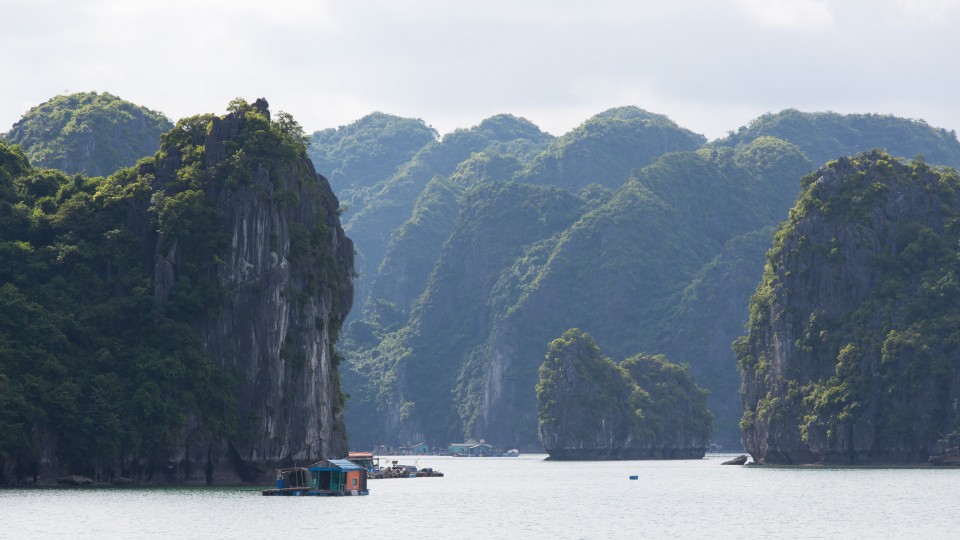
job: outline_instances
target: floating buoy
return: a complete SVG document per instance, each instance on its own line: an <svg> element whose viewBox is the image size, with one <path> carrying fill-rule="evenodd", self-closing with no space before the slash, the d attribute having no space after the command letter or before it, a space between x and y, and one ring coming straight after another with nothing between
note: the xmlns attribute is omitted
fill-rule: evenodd
<svg viewBox="0 0 960 540"><path fill-rule="evenodd" d="M639 476L637 475L630 475L629 478L631 480L638 480Z"/></svg>

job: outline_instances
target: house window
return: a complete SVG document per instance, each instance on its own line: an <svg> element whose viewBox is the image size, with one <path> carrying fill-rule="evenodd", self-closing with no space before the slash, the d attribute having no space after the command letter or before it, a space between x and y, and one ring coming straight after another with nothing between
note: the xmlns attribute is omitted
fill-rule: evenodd
<svg viewBox="0 0 960 540"><path fill-rule="evenodd" d="M358 479L357 478L353 478L352 481L352 487L357 487L358 481Z"/></svg>

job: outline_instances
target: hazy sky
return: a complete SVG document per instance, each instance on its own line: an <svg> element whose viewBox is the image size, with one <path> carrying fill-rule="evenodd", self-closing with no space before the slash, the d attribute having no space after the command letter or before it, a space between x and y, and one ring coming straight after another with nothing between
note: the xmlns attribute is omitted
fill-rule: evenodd
<svg viewBox="0 0 960 540"><path fill-rule="evenodd" d="M0 0L0 46L4 52L0 132L6 131L26 110L56 95L82 91L106 91L166 114L172 119L205 112L223 113L230 99L267 97L273 111L286 110L309 131L346 124L376 110L423 119L443 134L500 112L526 117L552 134L562 134L596 113L615 106L632 105L667 115L683 126L715 138L765 112L794 107L803 111L876 112L925 119L935 126L960 129L960 0L580 0L487 0L476 2L449 0Z"/></svg>

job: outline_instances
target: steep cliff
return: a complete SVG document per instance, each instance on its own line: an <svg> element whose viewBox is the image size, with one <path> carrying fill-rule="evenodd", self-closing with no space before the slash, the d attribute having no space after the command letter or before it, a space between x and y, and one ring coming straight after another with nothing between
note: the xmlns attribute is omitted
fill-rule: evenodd
<svg viewBox="0 0 960 540"><path fill-rule="evenodd" d="M343 455L347 448L334 343L352 301L352 245L339 226L337 200L306 157L301 129L283 112L272 121L265 100L251 105L236 99L225 117L202 115L182 120L164 136L159 153L105 179L32 168L19 148L0 143L0 467L0 484L45 484L65 475L83 475L100 482L203 483L269 482L275 466Z"/></svg>
<svg viewBox="0 0 960 540"><path fill-rule="evenodd" d="M355 284L359 303L364 309L376 307L375 303L367 303L371 285L386 254L394 231L410 218L417 199L429 182L436 177L446 177L453 173L458 165L473 154L486 151L511 155L532 154L540 151L552 138L527 120L509 115L499 115L483 120L480 124L469 129L459 129L445 135L439 141L430 141L407 162L395 170L390 176L351 194L352 209L344 217L344 228L356 244L358 253L357 268L359 274Z"/></svg>
<svg viewBox="0 0 960 540"><path fill-rule="evenodd" d="M155 295L163 303L181 287L193 287L211 278L220 303L205 307L196 327L215 362L240 374L237 390L237 435L224 444L201 443L186 448L182 458L188 462L214 464L216 480L261 480L279 464L342 456L347 451L342 412L344 397L340 389L334 344L352 303L353 246L339 225L338 203L325 179L317 175L299 140L272 125L265 100L259 100L252 106L239 104L225 117L198 117L199 122L184 120L165 139L156 167L156 190L162 194L160 205L190 192L183 179L195 175L202 179L203 201L198 203L217 216L212 221L223 241L219 251L197 241L197 230L180 228L194 224L189 213L160 212L160 235L156 247ZM151 166L145 166L140 174L150 174Z"/></svg>
<svg viewBox="0 0 960 540"><path fill-rule="evenodd" d="M691 359L691 370L697 382L709 390L708 405L714 416L714 440L727 449L738 449L740 444L740 432L738 424L743 412L739 398L739 375L733 367L736 362L729 344L743 333L745 321L749 318L748 302L762 275L764 256L770 246L773 228L767 227L735 238L726 243L718 255L701 268L680 294L670 313L656 324L660 329L655 342L661 345L659 350L671 358Z"/></svg>
<svg viewBox="0 0 960 540"><path fill-rule="evenodd" d="M785 218L800 189L799 179L816 168L805 152L835 157L848 150L887 146L905 157L922 154L947 160L959 146L951 133L914 121L875 115L804 114L793 111L765 116L733 134L693 152L656 153L690 146L696 137L661 117L629 106L599 114L531 158L509 153L522 168L513 174L508 167L492 167L475 153L449 176L437 174L421 193L408 220L392 232L362 320L351 326L346 385L352 397L347 410L354 441L411 444L422 439L442 445L451 429L504 446L538 448L534 387L544 344L570 327L583 328L602 341L610 354L620 358L641 350L689 363L695 380L711 391L709 402L715 415L714 439L727 447L739 447L741 409L736 359L728 344L744 332L750 295L760 278L773 227ZM513 218L498 222L456 221L470 190L459 180L479 177L488 182L512 176L512 181L578 187L579 213L565 229L534 238L515 229ZM475 254L463 246L486 246L491 235L504 244L527 244L497 249L511 256L501 260L494 286L486 296L441 293L465 270L455 267ZM409 384L394 367L403 359L459 371L449 386L439 384L417 396L398 399L398 389ZM453 407L442 424L420 418L425 405ZM527 212L538 204L506 200L511 212ZM397 429L401 416L405 425L422 427L408 432ZM485 314L481 325L469 323L480 309ZM796 144L772 136L773 132L795 140ZM458 340L457 349L444 349L451 340Z"/></svg>
<svg viewBox="0 0 960 540"><path fill-rule="evenodd" d="M789 217L776 234L761 283L750 304L749 336L736 341L735 348L743 378L743 444L758 463L878 463L927 461L942 434L955 432L960 424L960 296L958 246L960 235L960 178L954 170L931 168L921 161L905 164L880 151L834 160L803 181L804 189Z"/></svg>
<svg viewBox="0 0 960 540"><path fill-rule="evenodd" d="M411 305L424 290L429 276L442 252L443 246L453 230L461 201L469 189L484 182L503 181L512 177L520 169L519 161L512 156L504 156L494 153L476 153L461 163L449 177L434 177L417 199L411 217L393 232L378 273L372 284L367 308L383 326L401 325L407 321ZM395 311L392 321L386 310Z"/></svg>
<svg viewBox="0 0 960 540"><path fill-rule="evenodd" d="M682 291L731 239L774 221L779 201L804 172L806 161L795 147L781 142L767 159L778 164L762 173L733 161L739 153L686 152L669 154L631 176L608 201L588 212L570 226L530 272L535 275L527 279L492 328L488 353L484 358L484 392L480 400L477 428L489 440L513 437L512 444L524 445L536 435L536 400L530 389L536 384L539 350L553 337L575 324L603 342L612 356L625 357L639 350L670 354L678 361L689 362L697 381L729 400L737 400L736 386L723 386L724 380L708 378L710 361L697 349L668 348L679 329L663 332L662 323L670 318ZM701 339L708 330L696 327L686 334Z"/></svg>
<svg viewBox="0 0 960 540"><path fill-rule="evenodd" d="M518 260L526 260L537 246L537 257L545 255L541 244L570 225L582 212L583 201L566 191L551 187L490 181L476 186L464 194L453 232L444 245L443 252L424 292L415 302L407 325L384 336L377 347L358 354L350 368L357 380L366 379L374 384L350 393L367 429L379 428L373 438L428 441L432 444L443 444L463 437L464 427L475 417L482 367L486 360L486 338L492 325L510 305L504 302L513 297L519 276ZM508 231L513 241L504 243L504 231Z"/></svg>
<svg viewBox="0 0 960 540"><path fill-rule="evenodd" d="M599 348L590 336L572 328L550 343L545 359L539 369L539 381L537 387L539 432L540 440L551 459L694 459L703 457L709 441L712 418L706 407L706 392L695 385L687 369L669 362L662 356L637 355L618 364L602 356Z"/></svg>

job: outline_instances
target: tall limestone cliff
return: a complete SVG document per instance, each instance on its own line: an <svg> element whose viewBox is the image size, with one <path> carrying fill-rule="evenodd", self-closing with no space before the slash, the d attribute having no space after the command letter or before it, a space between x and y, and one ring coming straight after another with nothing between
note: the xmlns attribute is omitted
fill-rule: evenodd
<svg viewBox="0 0 960 540"><path fill-rule="evenodd" d="M960 176L951 169L932 168L919 160L906 164L878 151L833 161L803 180L804 191L775 236L762 281L751 301L749 335L734 343L742 375L744 415L741 424L744 445L758 463L895 463L927 461L941 436L958 430L960 419L960 276Z"/></svg>
<svg viewBox="0 0 960 540"><path fill-rule="evenodd" d="M99 482L222 484L271 481L275 466L343 456L347 449L335 341L352 303L353 247L340 226L337 199L306 157L302 130L290 116L280 112L273 120L265 102L233 101L227 116L202 115L184 119L163 137L159 153L107 177L69 176L58 170L33 168L20 148L0 142L0 472L0 485L49 484L66 475L80 475Z"/></svg>
<svg viewBox="0 0 960 540"><path fill-rule="evenodd" d="M195 174L204 179L203 203L217 217L209 224L219 228L218 250L211 254L190 225L182 214L170 216L169 228L161 209L160 234L156 246L155 297L165 303L178 291L210 279L215 282L217 305L208 305L196 326L215 362L239 374L237 393L237 435L225 443L187 445L179 458L188 463L206 463L215 469L216 480L261 480L280 464L344 456L347 450L335 344L342 323L352 304L353 246L340 227L337 201L325 179L317 174L301 146L286 145L271 124L266 102L260 99L254 105L234 104L232 113L222 117L198 117L181 122L164 140L155 172L152 165L141 166L140 174L156 174L155 187L161 199L174 200L191 192L181 190L183 179Z"/></svg>

